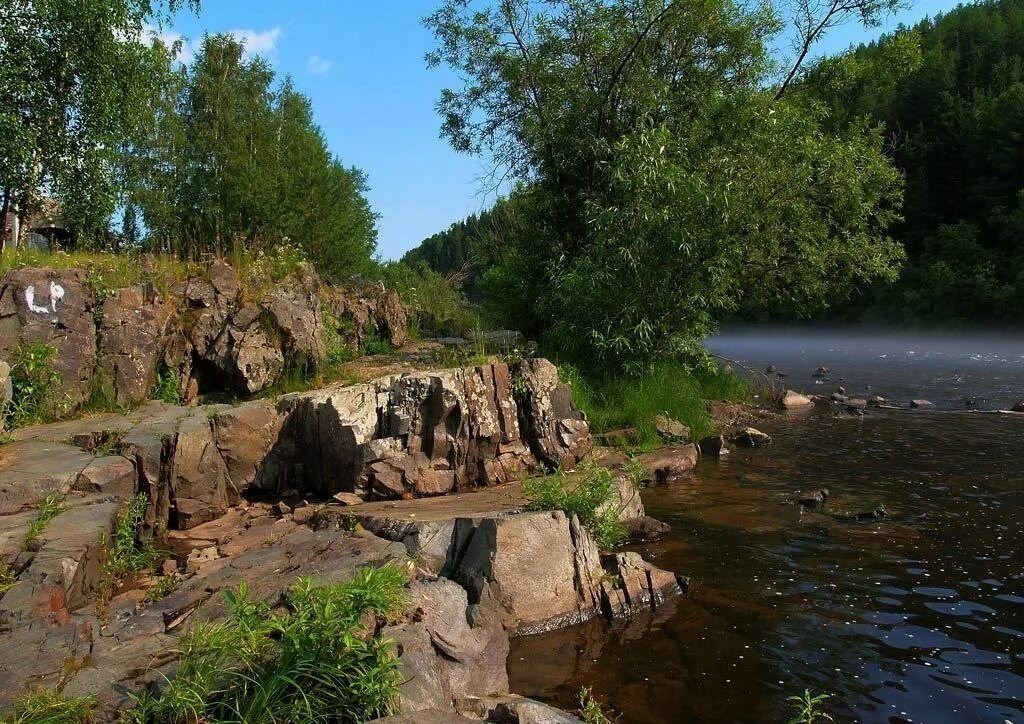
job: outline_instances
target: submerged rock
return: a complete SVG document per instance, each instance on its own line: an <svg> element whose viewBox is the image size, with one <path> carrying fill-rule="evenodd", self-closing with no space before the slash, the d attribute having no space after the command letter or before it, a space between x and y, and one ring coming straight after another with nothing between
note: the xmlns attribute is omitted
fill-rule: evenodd
<svg viewBox="0 0 1024 724"><path fill-rule="evenodd" d="M788 410L799 409L804 409L813 405L813 401L806 396L792 390L787 390L782 398L780 403L783 408Z"/></svg>
<svg viewBox="0 0 1024 724"><path fill-rule="evenodd" d="M829 368L821 366L813 373L812 377L820 378L827 377L831 372Z"/></svg>
<svg viewBox="0 0 1024 724"><path fill-rule="evenodd" d="M639 456L638 460L649 472L653 481L657 483L669 483L687 475L695 468L700 457L700 452L694 444L664 447Z"/></svg>
<svg viewBox="0 0 1024 724"><path fill-rule="evenodd" d="M720 434L706 437L699 442L698 447L700 455L712 458L717 460L729 454L729 450L724 436Z"/></svg>
<svg viewBox="0 0 1024 724"><path fill-rule="evenodd" d="M655 540L661 537L671 531L671 527L667 524L663 522L645 515L641 517L630 518L624 521L623 525L627 538L632 542L641 542Z"/></svg>
<svg viewBox="0 0 1024 724"><path fill-rule="evenodd" d="M911 401L910 406L913 408L928 408L935 407L933 403L927 400L921 399L916 399Z"/></svg>
<svg viewBox="0 0 1024 724"><path fill-rule="evenodd" d="M733 440L734 444L741 447L759 447L771 443L771 437L767 434L753 427L745 427L734 435Z"/></svg>
<svg viewBox="0 0 1024 724"><path fill-rule="evenodd" d="M805 508L812 509L818 509L826 505L829 494L829 490L825 488L805 493L797 493L791 500Z"/></svg>

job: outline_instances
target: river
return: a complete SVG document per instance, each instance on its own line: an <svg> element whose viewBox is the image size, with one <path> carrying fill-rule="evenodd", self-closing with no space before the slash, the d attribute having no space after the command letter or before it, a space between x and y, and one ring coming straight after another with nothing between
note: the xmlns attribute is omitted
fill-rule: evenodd
<svg viewBox="0 0 1024 724"><path fill-rule="evenodd" d="M774 437L771 447L734 451L722 462L702 462L692 483L650 488L643 494L648 513L673 526L665 539L635 548L654 564L692 577L691 593L650 614L611 625L598 620L570 629L514 640L509 662L513 691L569 707L585 685L623 722L786 722L791 714L785 699L806 689L829 695L827 709L837 721L955 723L1024 721L1024 417L977 413L970 410L1006 408L1024 399L1024 337L969 335L951 337L780 330L738 330L709 341L712 351L761 370L771 363L786 374L788 387L829 394L841 383L851 394L882 395L899 404L926 397L934 410L869 410L864 417L839 416L833 411L789 415L757 425ZM889 514L884 521L850 522L833 515L803 512L787 500L796 490L829 488L831 513L851 513L883 506ZM831 368L831 382L818 385L811 375L818 366Z"/></svg>

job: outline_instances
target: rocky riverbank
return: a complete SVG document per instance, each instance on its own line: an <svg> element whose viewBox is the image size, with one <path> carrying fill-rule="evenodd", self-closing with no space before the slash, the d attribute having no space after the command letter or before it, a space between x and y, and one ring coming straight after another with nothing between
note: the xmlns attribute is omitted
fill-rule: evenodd
<svg viewBox="0 0 1024 724"><path fill-rule="evenodd" d="M221 593L247 581L252 597L278 607L297 578L309 575L319 582L346 580L362 567L394 564L408 572L408 610L398 620L378 622L374 634L392 640L403 674L401 704L408 721L424 721L422 712L480 720L504 712L505 720L560 721L542 705L509 695L505 663L509 637L548 630L597 616L618 617L655 605L685 589L687 580L652 566L633 553L602 553L580 521L559 511L528 510L520 478L557 466L570 467L592 451L589 429L549 362L540 360L407 374L240 404L190 407L151 402L131 412L19 429L0 450L0 555L14 579L0 600L0 642L9 653L0 664L0 708L28 689L54 688L69 696L97 694L99 720L112 720L140 691L157 688L176 671L180 636L199 621L216 620L227 612ZM135 537L166 553L149 569L114 579L105 565L125 507L141 493L147 504ZM616 472L619 517L644 522L643 504L615 455L600 458ZM679 447L676 474L697 463L695 446ZM52 501L54 514L40 527L41 510Z"/></svg>

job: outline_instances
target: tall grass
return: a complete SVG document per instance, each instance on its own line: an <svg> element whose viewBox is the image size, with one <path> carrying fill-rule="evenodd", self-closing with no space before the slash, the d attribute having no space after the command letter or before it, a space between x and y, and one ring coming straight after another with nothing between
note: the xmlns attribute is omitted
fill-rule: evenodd
<svg viewBox="0 0 1024 724"><path fill-rule="evenodd" d="M37 516L30 524L24 540L24 545L27 549L36 542L49 525L52 520L67 510L67 506L62 495L55 493L51 493L40 500L37 506Z"/></svg>
<svg viewBox="0 0 1024 724"><path fill-rule="evenodd" d="M656 415L665 414L689 426L695 440L714 433L714 424L705 406L708 400L745 401L751 397L747 383L736 375L724 371L694 372L677 362L665 361L640 374L588 379L571 366L560 366L560 376L571 386L574 404L586 413L593 432L599 433L634 427L639 433L640 447L647 449L655 447L661 442L653 421Z"/></svg>
<svg viewBox="0 0 1024 724"><path fill-rule="evenodd" d="M364 569L351 581L318 587L309 579L302 579L288 592L286 612L273 612L267 604L251 599L246 585L225 593L230 615L226 621L200 624L183 638L180 667L159 696L142 698L129 721L145 724L191 724L195 722L245 722L249 724L332 722L361 722L394 713L401 677L389 643L375 636L373 620L397 614L403 606L402 588L407 577L399 568Z"/></svg>
<svg viewBox="0 0 1024 724"><path fill-rule="evenodd" d="M14 703L13 711L10 717L3 720L6 724L89 724L93 721L92 712L98 702L94 696L74 698L66 698L54 689L42 689L21 695Z"/></svg>

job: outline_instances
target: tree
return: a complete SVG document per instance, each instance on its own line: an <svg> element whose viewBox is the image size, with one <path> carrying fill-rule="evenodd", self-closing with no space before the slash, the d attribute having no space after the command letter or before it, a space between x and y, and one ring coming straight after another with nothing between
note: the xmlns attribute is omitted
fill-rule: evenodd
<svg viewBox="0 0 1024 724"><path fill-rule="evenodd" d="M267 61L246 56L243 44L229 35L206 36L190 67L174 71L171 51L163 53L164 81L153 99L153 122L125 149L124 162L132 199L142 211L151 246L189 258L247 254L287 244L301 247L324 275L342 277L367 270L376 246L376 218L365 197L367 180L361 170L345 167L329 150L321 131L314 123L310 102L286 79L278 85Z"/></svg>
<svg viewBox="0 0 1024 724"><path fill-rule="evenodd" d="M885 158L879 130L863 123L836 136L823 131L821 108L774 93L768 84L774 66L765 46L783 27L764 7L749 9L727 0L550 0L500 0L491 4L450 0L426 20L439 42L427 62L453 66L465 81L462 88L444 91L438 105L444 123L442 132L459 151L490 154L495 166L521 183L513 197L524 222L502 261L487 273L484 284L505 309L507 318L554 349L585 363L636 369L665 354L700 355L700 341L744 301L786 306L802 313L838 299L864 280L895 275L901 252L885 232L898 213L901 179Z"/></svg>
<svg viewBox="0 0 1024 724"><path fill-rule="evenodd" d="M114 168L117 148L149 111L145 102L152 77L146 70L147 43L142 33L144 22L177 9L181 0L8 0L0 6L0 185L3 195L3 212L15 205L23 223L34 207L43 188L64 204L65 215L75 220L79 234L87 239L99 239L117 202Z"/></svg>

